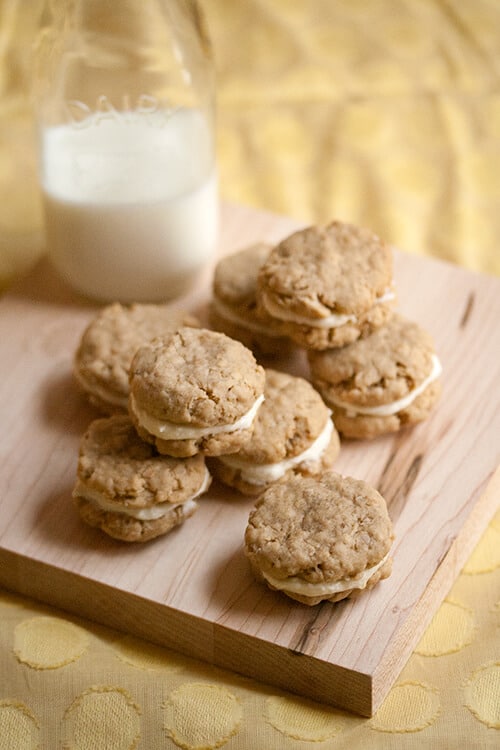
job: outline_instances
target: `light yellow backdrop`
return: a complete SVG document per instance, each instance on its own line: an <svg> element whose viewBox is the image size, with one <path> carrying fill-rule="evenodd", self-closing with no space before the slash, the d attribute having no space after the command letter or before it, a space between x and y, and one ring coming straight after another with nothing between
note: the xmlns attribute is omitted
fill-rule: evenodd
<svg viewBox="0 0 500 750"><path fill-rule="evenodd" d="M218 81L218 151L223 197L316 222L340 218L369 226L405 251L444 257L478 271L500 273L500 4L495 0L205 0L203 4L214 46ZM500 519L498 513L376 717L364 720L289 696L279 691L194 662L0 591L0 750L29 749L113 750L226 747L233 750L329 748L495 748L500 744ZM39 18L40 0L0 0L0 285L22 271L40 251L41 219L29 109L30 47Z"/></svg>

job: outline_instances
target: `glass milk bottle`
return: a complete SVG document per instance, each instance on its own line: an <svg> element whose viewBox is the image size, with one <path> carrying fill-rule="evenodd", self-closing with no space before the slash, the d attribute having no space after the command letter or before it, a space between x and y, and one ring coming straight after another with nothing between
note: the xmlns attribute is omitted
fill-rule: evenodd
<svg viewBox="0 0 500 750"><path fill-rule="evenodd" d="M217 238L218 204L214 138L214 77L209 45L197 4L188 0L53 0L47 4L46 21L38 45L34 97L39 139L39 168L44 207L47 253L60 275L80 293L100 301L143 302L167 301L189 290L213 257Z"/></svg>

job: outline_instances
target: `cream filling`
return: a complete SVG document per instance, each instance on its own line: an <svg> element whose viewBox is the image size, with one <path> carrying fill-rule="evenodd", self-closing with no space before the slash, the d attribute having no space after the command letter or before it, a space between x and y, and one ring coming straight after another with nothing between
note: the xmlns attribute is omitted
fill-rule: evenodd
<svg viewBox="0 0 500 750"><path fill-rule="evenodd" d="M93 503L102 511L116 513L144 521L158 520L175 512L176 508L182 507L184 514L189 515L195 511L198 505L194 500L207 490L210 485L211 477L207 469L205 467L205 475L199 489L190 497L183 502L175 505L166 502L145 508L137 508L125 507L121 504L109 502L102 493L95 490L89 489L81 482L78 482L74 492L74 495Z"/></svg>
<svg viewBox="0 0 500 750"><path fill-rule="evenodd" d="M306 465L320 459L329 445L333 429L333 423L329 416L323 429L313 443L304 451L296 456L274 463L255 465L236 457L224 456L219 456L219 460L225 465L241 471L241 478L249 484L258 485L265 485L278 480L291 468L298 465Z"/></svg>
<svg viewBox="0 0 500 750"><path fill-rule="evenodd" d="M365 570L357 576L329 583L310 583L297 576L292 576L285 579L278 579L266 572L262 573L270 585L279 590L308 597L315 597L319 596L332 595L353 589L364 589L370 579L379 568L381 568L388 558L389 554L388 552L379 563Z"/></svg>
<svg viewBox="0 0 500 750"><path fill-rule="evenodd" d="M268 295L264 293L262 298L265 307L270 314L279 319L314 328L334 328L339 327L348 323L357 321L357 316L350 314L333 313L325 317L315 318L300 315L285 309L275 303ZM380 304L391 301L395 298L395 294L392 290L388 290L380 297L376 298L374 304Z"/></svg>
<svg viewBox="0 0 500 750"><path fill-rule="evenodd" d="M189 425L181 425L161 420L151 416L138 407L132 393L130 399L132 409L141 426L145 428L149 433L163 440L174 440L197 439L204 436L225 433L229 433L241 430L248 429L251 425L264 398L263 394L258 398L250 410L234 423L222 425L216 425L209 427L196 427Z"/></svg>
<svg viewBox="0 0 500 750"><path fill-rule="evenodd" d="M275 332L267 325L248 318L243 317L239 315L229 306L215 297L212 302L215 310L221 317L234 324L255 332L272 337L279 337L280 334Z"/></svg>
<svg viewBox="0 0 500 750"><path fill-rule="evenodd" d="M121 396L89 381L78 372L75 372L75 376L81 385L89 394L97 396L99 398L103 401L127 410L128 399L128 395Z"/></svg>
<svg viewBox="0 0 500 750"><path fill-rule="evenodd" d="M425 389L441 375L442 369L441 363L436 355L432 355L432 369L430 374L420 385L413 389L405 396L393 402L379 406L367 407L354 405L328 395L328 402L345 410L348 416L357 416L358 414L370 416L389 416L395 414L409 406Z"/></svg>

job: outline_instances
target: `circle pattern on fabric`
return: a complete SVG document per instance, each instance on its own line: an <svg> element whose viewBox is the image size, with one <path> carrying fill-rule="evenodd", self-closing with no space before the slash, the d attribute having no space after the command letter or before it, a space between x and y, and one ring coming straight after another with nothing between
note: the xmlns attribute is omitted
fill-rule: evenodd
<svg viewBox="0 0 500 750"><path fill-rule="evenodd" d="M392 689L381 707L370 722L371 728L378 731L401 733L421 731L432 724L440 714L440 702L437 690L431 686L420 683L407 681L399 684Z"/></svg>
<svg viewBox="0 0 500 750"><path fill-rule="evenodd" d="M170 693L164 705L165 713L165 728L176 745L187 750L211 750L222 746L238 731L242 718L242 710L240 702L226 687L205 683L185 683Z"/></svg>
<svg viewBox="0 0 500 750"><path fill-rule="evenodd" d="M340 732L342 728L338 714L333 711L307 701L276 696L267 698L265 710L265 719L277 730L288 737L299 740L315 742L323 742L333 737Z"/></svg>
<svg viewBox="0 0 500 750"><path fill-rule="evenodd" d="M500 661L492 664L482 666L474 673L468 682L465 687L465 693L466 705L472 713L477 719L491 728L500 729Z"/></svg>
<svg viewBox="0 0 500 750"><path fill-rule="evenodd" d="M0 750L36 750L40 747L39 742L39 728L38 721L26 705L20 702L9 700L0 700Z"/></svg>
<svg viewBox="0 0 500 750"><path fill-rule="evenodd" d="M94 686L81 693L66 711L63 724L64 746L68 750L90 750L94 748L101 750L135 750L140 738L140 710L128 692L119 687L109 686Z"/></svg>
<svg viewBox="0 0 500 750"><path fill-rule="evenodd" d="M158 670L171 672L175 672L181 670L181 665L174 654L168 650L134 638L130 636L125 636L112 645L119 659L128 664L139 669L148 670Z"/></svg>
<svg viewBox="0 0 500 750"><path fill-rule="evenodd" d="M492 571L500 566L500 530L494 520L487 528L481 539L463 569L463 572L470 575L486 573Z"/></svg>
<svg viewBox="0 0 500 750"><path fill-rule="evenodd" d="M415 653L425 656L439 656L456 652L468 645L472 642L475 630L474 612L457 602L444 601L431 622L424 635L415 649Z"/></svg>
<svg viewBox="0 0 500 750"><path fill-rule="evenodd" d="M56 669L78 660L88 647L88 637L86 632L81 628L66 620L55 617L39 616L20 622L15 629L14 638L14 651L19 661L35 669Z"/></svg>

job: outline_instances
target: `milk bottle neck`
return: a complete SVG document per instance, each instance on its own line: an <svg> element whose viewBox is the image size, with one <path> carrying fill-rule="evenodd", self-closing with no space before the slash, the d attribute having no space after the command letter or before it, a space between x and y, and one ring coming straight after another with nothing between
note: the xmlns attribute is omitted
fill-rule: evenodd
<svg viewBox="0 0 500 750"><path fill-rule="evenodd" d="M38 48L34 94L34 101L38 122L43 126L81 123L96 112L100 116L130 110L147 113L181 107L191 107L205 112L209 127L213 128L214 94L214 75L210 49L196 3L183 0L102 0L52 0Z"/></svg>

